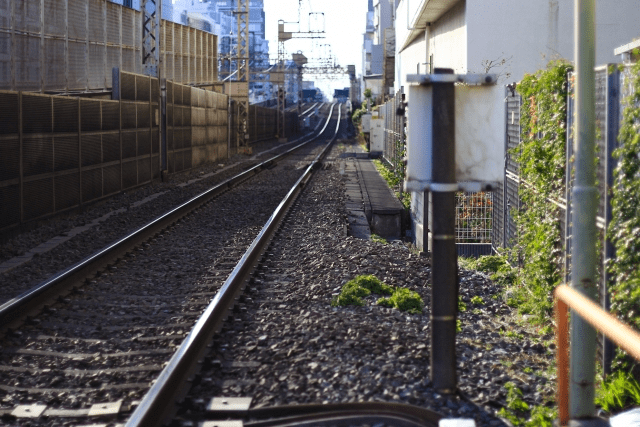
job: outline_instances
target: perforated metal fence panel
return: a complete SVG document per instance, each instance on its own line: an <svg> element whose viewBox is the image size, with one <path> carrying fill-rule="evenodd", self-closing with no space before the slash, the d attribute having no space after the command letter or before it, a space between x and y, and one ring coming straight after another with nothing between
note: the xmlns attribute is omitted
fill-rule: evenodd
<svg viewBox="0 0 640 427"><path fill-rule="evenodd" d="M228 157L228 99L226 95L207 90L191 87L168 81L167 86L167 145L168 173L175 173L203 164L217 161Z"/></svg>
<svg viewBox="0 0 640 427"><path fill-rule="evenodd" d="M142 33L142 13L106 0L0 0L0 90L55 92L102 90L112 87L112 68L116 67L125 72L142 73L141 37ZM161 25L162 33L161 55L164 61L163 76L179 83L196 84L217 82L217 35L163 20Z"/></svg>
<svg viewBox="0 0 640 427"><path fill-rule="evenodd" d="M123 92L122 100L88 99L21 92L0 91L0 106L3 112L0 119L0 231L30 221L68 210L130 188L148 183L160 176L158 103L151 101L150 94L157 90L158 80L150 77L121 72Z"/></svg>

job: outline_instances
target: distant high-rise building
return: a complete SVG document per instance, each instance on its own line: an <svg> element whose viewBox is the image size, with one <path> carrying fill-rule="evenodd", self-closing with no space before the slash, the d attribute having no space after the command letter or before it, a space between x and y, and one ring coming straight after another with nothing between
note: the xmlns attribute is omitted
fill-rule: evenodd
<svg viewBox="0 0 640 427"><path fill-rule="evenodd" d="M173 21L173 7L172 0L162 0L162 19L169 20ZM114 3L122 5L136 10L140 10L141 0L109 0Z"/></svg>

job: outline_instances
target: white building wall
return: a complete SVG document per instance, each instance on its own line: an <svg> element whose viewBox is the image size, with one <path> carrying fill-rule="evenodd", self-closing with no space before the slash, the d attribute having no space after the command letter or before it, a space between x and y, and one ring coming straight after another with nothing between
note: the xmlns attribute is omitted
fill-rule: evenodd
<svg viewBox="0 0 640 427"><path fill-rule="evenodd" d="M374 25L375 29L374 36L374 44L383 44L384 40L384 29L391 27L393 25L392 20L392 10L393 6L389 0L374 0Z"/></svg>
<svg viewBox="0 0 640 427"><path fill-rule="evenodd" d="M424 30L417 29L418 14L429 0L401 0L396 11L396 90L403 86L411 109L406 74L423 73L427 71L429 55L433 55L434 68L454 68L456 73L477 72L490 72L500 74L499 85L521 80L525 73L532 73L545 67L550 60L563 58L573 62L574 36L574 0L462 0ZM613 53L615 48L632 40L640 35L640 5L637 0L622 0L614 2L596 1L596 65L620 61ZM413 193L411 210L417 247L425 247L423 218L428 215L429 205L423 194ZM495 136L496 144L503 144L502 129L498 129ZM504 104L493 112L500 118L504 118Z"/></svg>
<svg viewBox="0 0 640 427"><path fill-rule="evenodd" d="M532 0L520 2L509 0L466 0L467 12L468 68L470 72L484 72L486 61L498 62L504 58L507 62L502 66L497 66L489 71L502 73L501 83L521 80L525 73L532 73L545 67L550 60L563 58L573 62L574 56L574 0ZM596 65L620 61L612 52L615 48L640 35L640 3L636 0L621 0L613 3L604 1L596 2Z"/></svg>
<svg viewBox="0 0 640 427"><path fill-rule="evenodd" d="M428 57L433 54L434 68L453 68L455 73L465 73L467 69L467 34L465 16L465 0L458 3L437 21L433 23L427 28L428 40ZM469 19L476 19L472 14Z"/></svg>
<svg viewBox="0 0 640 427"><path fill-rule="evenodd" d="M425 73L426 69L427 55L427 46L424 37L415 40L401 52L396 54L395 73L395 91L398 91L401 87L405 87L405 93L407 93L407 74Z"/></svg>

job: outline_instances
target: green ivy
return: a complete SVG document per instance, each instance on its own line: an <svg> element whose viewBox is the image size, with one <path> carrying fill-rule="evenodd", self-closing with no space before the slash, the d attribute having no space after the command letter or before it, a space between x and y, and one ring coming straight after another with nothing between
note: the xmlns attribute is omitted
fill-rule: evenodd
<svg viewBox="0 0 640 427"><path fill-rule="evenodd" d="M614 171L614 184L612 190L612 218L607 235L616 249L616 262L609 265L609 270L612 274L614 283L611 284L611 308L622 320L638 328L640 327L640 262L640 104L640 63L636 63L629 71L630 83L633 91L625 100L625 106L619 136L619 148L612 154L618 159L618 165Z"/></svg>
<svg viewBox="0 0 640 427"><path fill-rule="evenodd" d="M520 178L519 195L524 208L514 213L519 236L516 248L517 254L522 261L514 299L522 312L532 314L542 323L552 312L552 290L561 280L561 258L562 252L559 216L559 208L548 199L561 199L564 194L567 96L567 73L572 70L572 65L563 61L553 61L546 69L524 77L517 88L522 97L521 114L521 136L519 146L512 153L520 165Z"/></svg>

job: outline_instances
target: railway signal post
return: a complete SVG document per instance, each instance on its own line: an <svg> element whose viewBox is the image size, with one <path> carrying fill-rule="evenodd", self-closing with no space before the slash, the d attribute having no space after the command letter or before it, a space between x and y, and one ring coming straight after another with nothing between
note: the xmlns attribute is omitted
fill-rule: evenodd
<svg viewBox="0 0 640 427"><path fill-rule="evenodd" d="M424 193L425 200L429 199L429 208L424 207L424 211L429 213L428 222L430 233L432 293L431 300L430 376L436 391L445 394L454 394L457 388L455 342L456 336L458 301L457 256L455 236L455 193L459 191L476 192L494 190L501 179L502 164L504 160L504 146L500 132L501 127L494 118L493 109L500 105L502 95L496 86L496 75L455 75L451 69L436 69L434 74L408 76L408 81L419 84L409 86L407 166L405 191Z"/></svg>

